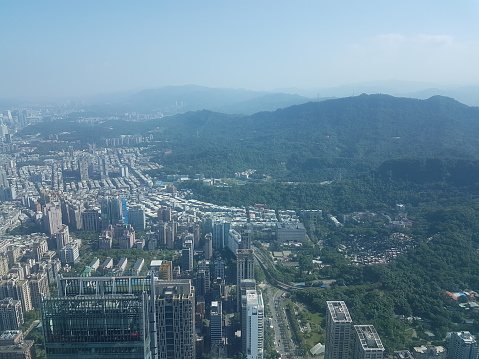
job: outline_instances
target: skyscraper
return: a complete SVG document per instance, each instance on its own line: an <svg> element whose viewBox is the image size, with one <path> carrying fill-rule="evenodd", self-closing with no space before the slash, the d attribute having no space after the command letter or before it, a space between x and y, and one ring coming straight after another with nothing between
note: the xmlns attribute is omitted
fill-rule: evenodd
<svg viewBox="0 0 479 359"><path fill-rule="evenodd" d="M326 338L325 353L325 359L348 359L351 339L352 320L347 307L343 301L327 301L328 310L327 313Z"/></svg>
<svg viewBox="0 0 479 359"><path fill-rule="evenodd" d="M264 306L261 292L254 290L247 290L245 295L242 298L242 319L244 322L242 326L242 347L247 359L263 359L264 331Z"/></svg>
<svg viewBox="0 0 479 359"><path fill-rule="evenodd" d="M452 332L451 337L449 344L447 358L450 359L479 359L479 347L474 336L468 331L461 332Z"/></svg>
<svg viewBox="0 0 479 359"><path fill-rule="evenodd" d="M182 272L185 271L192 271L193 269L193 260L194 256L193 241L192 239L186 239L184 242L182 252L182 262L181 268Z"/></svg>
<svg viewBox="0 0 479 359"><path fill-rule="evenodd" d="M240 308L241 302L241 293L239 289L242 280L247 279L254 279L254 249L239 249L236 251L237 263L237 297L238 295L237 302L238 308Z"/></svg>
<svg viewBox="0 0 479 359"><path fill-rule="evenodd" d="M384 354L384 347L376 330L373 325L354 325L355 333L355 341L353 355L353 359L382 359Z"/></svg>
<svg viewBox="0 0 479 359"><path fill-rule="evenodd" d="M222 313L222 301L211 301L210 316L210 339L212 344L217 343L222 343L223 339L223 331L222 320L223 322Z"/></svg>
<svg viewBox="0 0 479 359"><path fill-rule="evenodd" d="M91 359L108 357L123 358L151 358L149 330L147 317L147 301L146 292L141 295L125 294L93 295L47 298L42 301L42 320L44 331L46 355L50 359L70 357Z"/></svg>
<svg viewBox="0 0 479 359"><path fill-rule="evenodd" d="M195 345L196 341L195 332L195 297L194 288L189 280L174 280L172 281L155 281L152 290L152 309L154 321L151 325L153 329L152 334L152 352L153 358L164 359L195 359Z"/></svg>

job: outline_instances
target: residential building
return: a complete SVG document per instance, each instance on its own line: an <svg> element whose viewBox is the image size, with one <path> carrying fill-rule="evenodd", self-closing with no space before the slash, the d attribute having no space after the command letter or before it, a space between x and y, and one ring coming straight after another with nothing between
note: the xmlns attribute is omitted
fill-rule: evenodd
<svg viewBox="0 0 479 359"><path fill-rule="evenodd" d="M464 331L462 332L455 332L451 333L451 338L449 344L448 350L447 359L479 359L479 347L474 336L468 331Z"/></svg>
<svg viewBox="0 0 479 359"><path fill-rule="evenodd" d="M325 355L325 359L349 359L349 354L351 338L352 320L345 302L341 301L327 301L327 311L326 334Z"/></svg>
<svg viewBox="0 0 479 359"><path fill-rule="evenodd" d="M172 281L155 281L153 285L152 303L154 322L152 332L152 344L152 352L153 358L164 359L195 359L195 345L196 341L195 332L195 292L190 280L174 280Z"/></svg>
<svg viewBox="0 0 479 359"><path fill-rule="evenodd" d="M353 359L383 359L385 349L376 330L373 325L354 325L355 333L355 341L353 355Z"/></svg>

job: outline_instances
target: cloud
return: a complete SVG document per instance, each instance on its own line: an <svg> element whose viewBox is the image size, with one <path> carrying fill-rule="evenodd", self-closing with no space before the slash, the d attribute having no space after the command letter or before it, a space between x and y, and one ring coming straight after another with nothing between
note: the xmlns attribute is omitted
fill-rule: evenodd
<svg viewBox="0 0 479 359"><path fill-rule="evenodd" d="M449 46L453 44L454 40L452 36L448 35L434 35L420 34L413 37L412 37L411 41L422 45L441 46Z"/></svg>

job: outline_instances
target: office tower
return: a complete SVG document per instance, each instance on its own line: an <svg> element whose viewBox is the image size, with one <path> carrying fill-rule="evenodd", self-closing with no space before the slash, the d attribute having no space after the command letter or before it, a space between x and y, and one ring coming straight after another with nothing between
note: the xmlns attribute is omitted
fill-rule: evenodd
<svg viewBox="0 0 479 359"><path fill-rule="evenodd" d="M182 264L181 266L182 272L188 271L192 271L193 269L193 258L194 252L193 247L193 243L192 239L186 239L184 242L182 252Z"/></svg>
<svg viewBox="0 0 479 359"><path fill-rule="evenodd" d="M209 233L213 233L213 219L209 216L207 216L207 217L203 219L202 224L201 232L204 234Z"/></svg>
<svg viewBox="0 0 479 359"><path fill-rule="evenodd" d="M210 266L210 262L206 260L202 260L198 262L198 267L196 273L196 280L195 291L196 297L203 297L205 301L209 302L211 290Z"/></svg>
<svg viewBox="0 0 479 359"><path fill-rule="evenodd" d="M0 301L0 331L7 330L18 329L24 322L24 318L21 303L19 300L15 300L11 298L5 298Z"/></svg>
<svg viewBox="0 0 479 359"><path fill-rule="evenodd" d="M196 340L195 333L195 297L194 288L189 280L174 280L172 281L154 281L152 291L152 309L154 321L152 324L152 357L160 359L195 359L195 344Z"/></svg>
<svg viewBox="0 0 479 359"><path fill-rule="evenodd" d="M49 359L62 358L68 357L97 359L106 357L117 358L151 358L148 315L148 302L146 293L141 294L122 294L67 296L47 298L42 301L42 320L44 332L46 354Z"/></svg>
<svg viewBox="0 0 479 359"><path fill-rule="evenodd" d="M210 316L210 337L211 343L222 343L223 339L223 329L222 306L222 301L211 301Z"/></svg>
<svg viewBox="0 0 479 359"><path fill-rule="evenodd" d="M245 279L254 279L254 249L239 249L236 251L237 263L237 305L240 309L241 301L240 282Z"/></svg>
<svg viewBox="0 0 479 359"><path fill-rule="evenodd" d="M254 290L247 290L245 294L242 297L242 346L243 352L246 356L247 359L263 359L264 325L264 306L261 292Z"/></svg>
<svg viewBox="0 0 479 359"><path fill-rule="evenodd" d="M219 258L214 261L214 278L221 278L223 281L225 278L225 267L226 265L224 259L220 258Z"/></svg>
<svg viewBox="0 0 479 359"><path fill-rule="evenodd" d="M101 202L101 211L102 227L107 228L109 224L115 225L119 221L123 219L123 209L122 202L119 197L105 197Z"/></svg>
<svg viewBox="0 0 479 359"><path fill-rule="evenodd" d="M355 341L353 355L353 359L382 359L385 351L384 347L376 330L373 325L354 325L355 333Z"/></svg>
<svg viewBox="0 0 479 359"><path fill-rule="evenodd" d="M207 259L211 259L213 253L212 240L212 235L213 234L209 233L205 235L204 250L204 258Z"/></svg>
<svg viewBox="0 0 479 359"><path fill-rule="evenodd" d="M247 224L242 228L241 237L241 248L246 249L250 249L253 238L253 229L251 224Z"/></svg>
<svg viewBox="0 0 479 359"><path fill-rule="evenodd" d="M128 222L135 230L140 231L144 231L146 227L146 217L144 209L140 206L133 206L135 207L130 207L128 210Z"/></svg>
<svg viewBox="0 0 479 359"><path fill-rule="evenodd" d="M216 221L213 226L212 237L213 241L212 245L214 249L221 249L225 247L227 243L228 237L229 232L231 228L231 223L223 221ZM210 232L205 232L208 233Z"/></svg>
<svg viewBox="0 0 479 359"><path fill-rule="evenodd" d="M450 359L479 359L479 347L474 336L467 331L461 332L455 332L451 333L451 338L449 344L447 358Z"/></svg>
<svg viewBox="0 0 479 359"><path fill-rule="evenodd" d="M352 325L352 320L347 307L343 301L327 301L327 308L328 306L327 315L326 334L325 355L325 359L348 359L350 346Z"/></svg>
<svg viewBox="0 0 479 359"><path fill-rule="evenodd" d="M43 222L46 233L51 236L59 232L62 226L62 216L61 207L56 203L47 203L43 210Z"/></svg>

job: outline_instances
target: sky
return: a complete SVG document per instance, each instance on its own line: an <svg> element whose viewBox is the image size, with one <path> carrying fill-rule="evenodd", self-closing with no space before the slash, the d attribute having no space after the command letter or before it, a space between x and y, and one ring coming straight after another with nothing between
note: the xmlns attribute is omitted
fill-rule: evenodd
<svg viewBox="0 0 479 359"><path fill-rule="evenodd" d="M453 85L479 85L479 1L451 0L289 0L245 0L241 1L225 0L140 0L136 1L112 0L0 0L0 98L31 97L70 97L155 88L171 85L195 84L209 87L236 88L265 91L289 88L314 89L367 81L401 80Z"/></svg>

